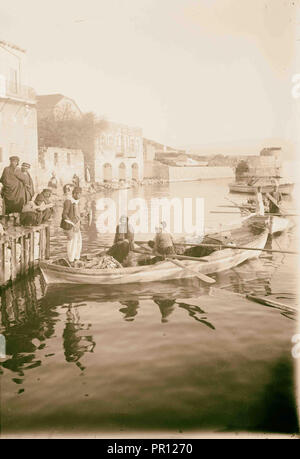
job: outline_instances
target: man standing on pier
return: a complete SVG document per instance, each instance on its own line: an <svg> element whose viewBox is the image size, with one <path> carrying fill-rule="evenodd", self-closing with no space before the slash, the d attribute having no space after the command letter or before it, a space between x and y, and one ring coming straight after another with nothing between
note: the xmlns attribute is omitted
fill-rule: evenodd
<svg viewBox="0 0 300 459"><path fill-rule="evenodd" d="M11 213L20 213L22 209L25 202L25 179L22 173L18 167L19 161L19 157L15 156L10 156L10 165L4 168L0 181L3 184L2 195L4 199L5 207L5 214L7 215Z"/></svg>
<svg viewBox="0 0 300 459"><path fill-rule="evenodd" d="M23 173L25 186L25 204L29 202L33 198L34 194L34 187L32 179L29 173L29 170L31 166L29 163L23 162L21 166L21 172Z"/></svg>

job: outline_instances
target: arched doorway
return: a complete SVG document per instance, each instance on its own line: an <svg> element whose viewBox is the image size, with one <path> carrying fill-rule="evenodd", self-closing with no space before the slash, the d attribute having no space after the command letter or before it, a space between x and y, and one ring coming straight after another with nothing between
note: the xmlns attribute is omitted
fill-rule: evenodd
<svg viewBox="0 0 300 459"><path fill-rule="evenodd" d="M132 166L132 179L134 180L138 180L139 178L139 167L137 163L133 163Z"/></svg>
<svg viewBox="0 0 300 459"><path fill-rule="evenodd" d="M119 169L119 180L126 180L126 165L122 162L121 164L120 162Z"/></svg>
<svg viewBox="0 0 300 459"><path fill-rule="evenodd" d="M111 164L107 163L103 165L103 180L106 181L112 181L112 168Z"/></svg>

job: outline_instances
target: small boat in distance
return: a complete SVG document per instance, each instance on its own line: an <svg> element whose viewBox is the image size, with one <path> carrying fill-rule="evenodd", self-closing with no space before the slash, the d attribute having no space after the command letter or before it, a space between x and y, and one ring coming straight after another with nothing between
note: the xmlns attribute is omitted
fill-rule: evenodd
<svg viewBox="0 0 300 459"><path fill-rule="evenodd" d="M274 184L270 183L264 183L258 182L252 185L242 182L235 182L229 184L230 192L235 193L242 193L255 194L258 187L261 187L261 191L264 193L271 192L274 190ZM287 181L279 182L279 191L284 195L288 195L292 193L294 187L294 183Z"/></svg>

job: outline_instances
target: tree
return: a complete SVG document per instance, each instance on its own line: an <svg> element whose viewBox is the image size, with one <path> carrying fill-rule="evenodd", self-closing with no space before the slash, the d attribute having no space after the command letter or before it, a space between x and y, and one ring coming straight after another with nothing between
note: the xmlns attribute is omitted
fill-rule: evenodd
<svg viewBox="0 0 300 459"><path fill-rule="evenodd" d="M108 122L104 119L97 119L94 113L91 112L83 114L80 118L74 116L72 113L65 111L58 116L53 113L43 116L38 116L38 143L40 152L45 148L52 147L75 149L80 149L83 153L85 162L85 166L89 168L92 180L94 179L95 142L96 137L106 128Z"/></svg>

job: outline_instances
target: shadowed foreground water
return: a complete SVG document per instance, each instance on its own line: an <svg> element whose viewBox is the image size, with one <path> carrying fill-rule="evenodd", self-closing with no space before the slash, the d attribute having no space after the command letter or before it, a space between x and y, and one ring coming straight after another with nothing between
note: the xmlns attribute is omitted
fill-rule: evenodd
<svg viewBox="0 0 300 459"><path fill-rule="evenodd" d="M7 357L1 364L1 432L43 432L49 434L68 432L105 432L162 431L185 432L191 430L297 432L297 423L293 382L293 363L291 355L291 337L295 332L295 314L284 315L281 311L250 302L229 292L202 288L200 297L198 280L188 280L190 297L186 296L187 284L169 283L152 285L152 292L157 291L156 295L149 295L149 285L134 287L130 296L123 288L110 293L100 288L80 287L65 287L44 289L42 280L38 276L30 281L17 285L1 294L1 330L7 341Z"/></svg>
<svg viewBox="0 0 300 459"><path fill-rule="evenodd" d="M6 358L0 360L1 390L1 433L42 433L49 436L58 433L115 433L152 432L249 431L294 433L298 431L295 397L294 376L295 359L291 355L292 346L291 339L296 332L296 315L251 302L232 292L268 295L277 301L295 305L298 280L295 257L278 254L265 254L259 259L249 261L234 269L214 276L217 282L212 290L195 278L170 282L108 287L62 285L58 287L46 287L40 275L1 291L0 332L7 338ZM295 232L292 230L268 242L270 247L296 249ZM89 233L84 233L86 247L91 248L97 244L99 234L89 240ZM56 252L64 245L63 239L57 239Z"/></svg>

